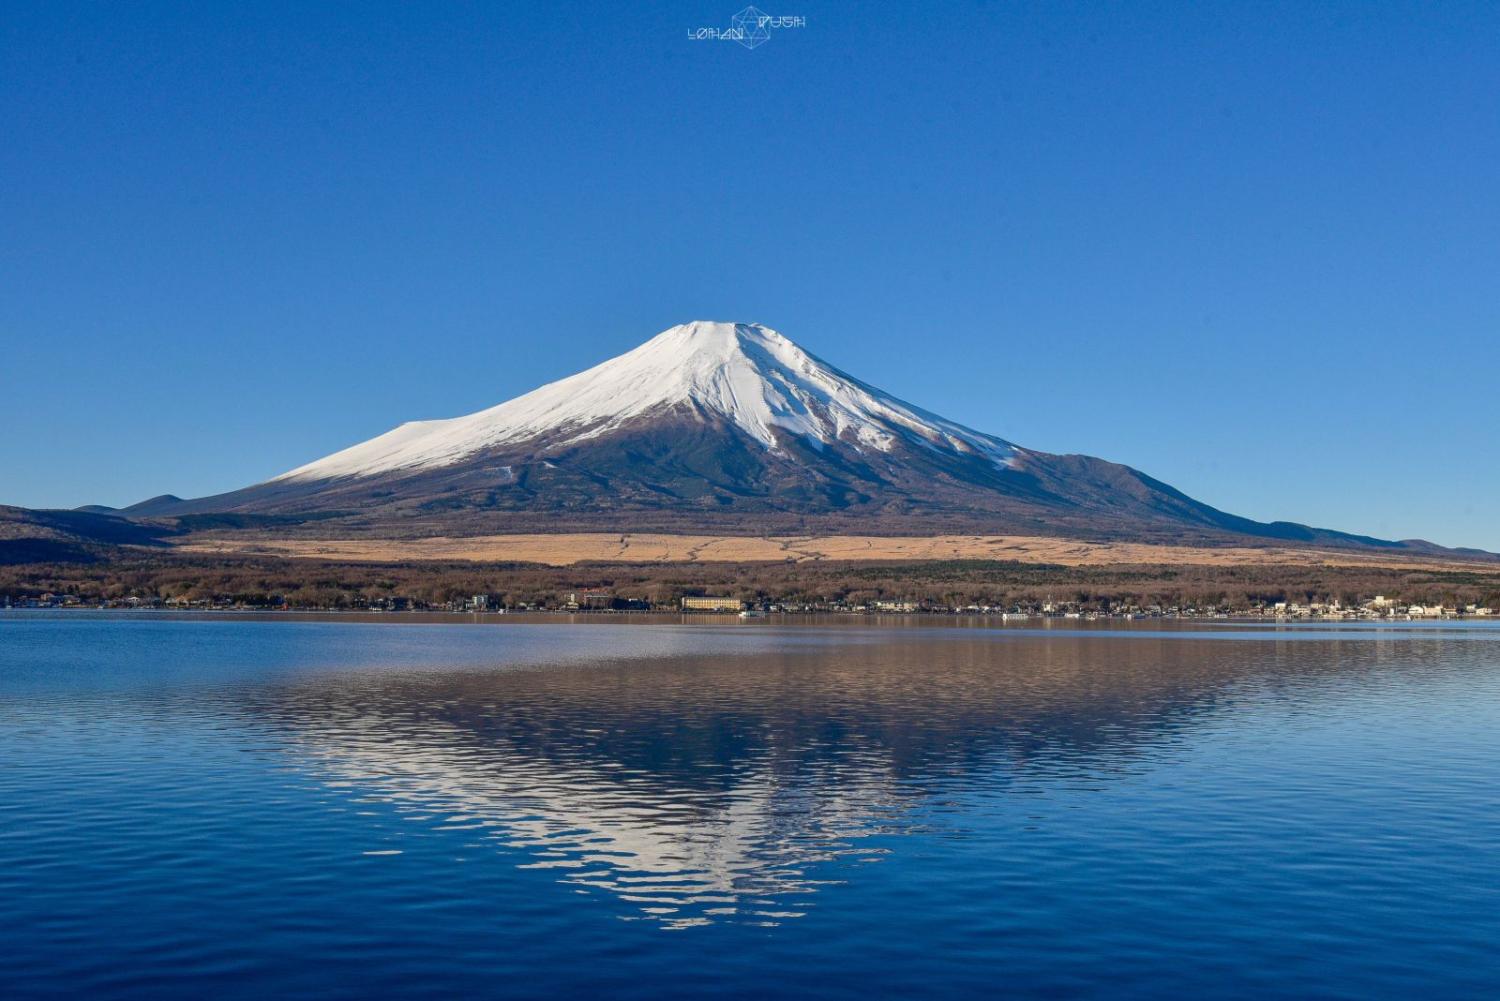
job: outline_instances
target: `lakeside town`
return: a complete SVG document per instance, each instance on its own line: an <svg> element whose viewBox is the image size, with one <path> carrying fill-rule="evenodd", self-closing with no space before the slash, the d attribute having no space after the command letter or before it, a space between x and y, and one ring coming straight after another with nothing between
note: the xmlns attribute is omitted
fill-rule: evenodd
<svg viewBox="0 0 1500 1001"><path fill-rule="evenodd" d="M189 611L303 611L365 613L435 612L480 615L527 613L595 614L670 613L756 617L768 614L940 615L997 617L1005 621L1048 619L1076 620L1199 619L1257 618L1261 619L1339 621L1343 620L1398 621L1500 618L1495 608L1477 604L1410 603L1381 595L1350 603L1331 596L1322 600L1257 602L1242 606L1224 604L1151 604L1105 599L1020 602L1005 606L978 604L943 604L930 601L880 599L860 602L845 599L780 601L744 599L727 595L685 595L674 600L657 602L601 590L581 590L559 594L554 601L508 602L493 594L477 594L434 603L397 596L326 604L311 604L286 600L246 601L228 597L150 596L130 595L91 601L77 594L45 592L36 596L0 598L0 609L95 609Z"/></svg>

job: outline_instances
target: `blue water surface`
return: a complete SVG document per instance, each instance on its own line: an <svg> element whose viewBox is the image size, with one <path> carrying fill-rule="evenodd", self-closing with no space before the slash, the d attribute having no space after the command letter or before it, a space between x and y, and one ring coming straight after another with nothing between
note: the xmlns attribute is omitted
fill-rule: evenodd
<svg viewBox="0 0 1500 1001"><path fill-rule="evenodd" d="M1497 997L1500 985L1500 629L1482 626L1261 628L1231 625L1037 629L973 622L629 622L603 616L588 621L427 623L392 615L377 619L0 613L0 995L8 998L817 997Z"/></svg>

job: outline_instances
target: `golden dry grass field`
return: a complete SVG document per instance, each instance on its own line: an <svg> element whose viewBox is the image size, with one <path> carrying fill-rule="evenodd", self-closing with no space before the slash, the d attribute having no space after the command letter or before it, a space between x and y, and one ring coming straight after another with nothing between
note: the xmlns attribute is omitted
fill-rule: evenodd
<svg viewBox="0 0 1500 1001"><path fill-rule="evenodd" d="M1492 570L1494 564L1409 554L1278 547L1204 547L1081 541L1043 537L952 535L925 537L829 536L783 536L747 537L692 535L591 533L587 534L529 534L394 540L338 539L253 540L231 536L196 535L177 547L185 552L299 557L358 562L450 561L525 562L559 566L588 562L664 563L954 560L959 559L1006 560L1074 566L1100 566L1133 564L1276 565L1413 568L1470 565Z"/></svg>

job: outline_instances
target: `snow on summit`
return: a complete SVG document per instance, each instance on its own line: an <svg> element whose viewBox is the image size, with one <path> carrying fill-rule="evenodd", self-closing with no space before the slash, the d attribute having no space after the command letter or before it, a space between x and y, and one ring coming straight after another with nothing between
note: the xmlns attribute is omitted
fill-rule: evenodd
<svg viewBox="0 0 1500 1001"><path fill-rule="evenodd" d="M898 439L938 450L986 455L999 464L1009 463L1016 453L1012 445L908 405L827 365L775 330L756 324L697 321L669 328L633 350L587 370L485 410L453 419L409 422L375 438L280 475L275 481L308 481L446 466L488 449L537 443L553 449L604 435L638 419L683 408L727 420L774 452L782 447L778 435L799 435L824 444L840 440L860 449L890 451Z"/></svg>

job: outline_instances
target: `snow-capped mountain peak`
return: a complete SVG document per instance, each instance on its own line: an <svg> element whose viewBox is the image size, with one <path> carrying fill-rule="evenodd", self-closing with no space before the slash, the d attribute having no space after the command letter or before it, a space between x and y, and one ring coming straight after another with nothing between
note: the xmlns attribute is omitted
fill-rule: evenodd
<svg viewBox="0 0 1500 1001"><path fill-rule="evenodd" d="M491 408L463 417L409 424L268 481L216 496L185 500L164 496L126 509L130 516L156 519L218 513L245 515L250 532L375 538L607 532L624 536L640 532L728 535L907 534L1047 535L1109 541L1260 540L1384 549L1407 546L1289 523L1264 524L1218 510L1130 467L1085 455L1056 455L1015 446L913 407L824 363L775 331L756 324L697 322L673 327L619 357ZM710 545L682 549L688 560L732 558ZM810 556L789 543L781 549L792 561Z"/></svg>
<svg viewBox="0 0 1500 1001"><path fill-rule="evenodd" d="M779 332L757 324L697 321L669 328L633 350L587 370L488 409L462 417L407 423L375 438L280 475L276 481L311 481L449 466L486 450L537 443L553 450L598 437L648 415L680 411L728 421L773 452L780 451L788 434L825 445L839 440L859 450L891 451L898 441L949 453L983 455L1002 467L1014 461L1016 449L1003 440L974 431L903 402L857 380L809 354Z"/></svg>

